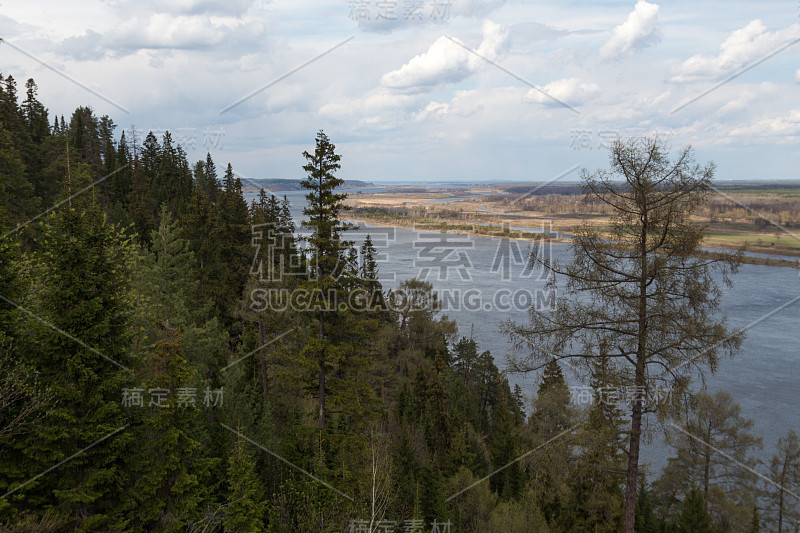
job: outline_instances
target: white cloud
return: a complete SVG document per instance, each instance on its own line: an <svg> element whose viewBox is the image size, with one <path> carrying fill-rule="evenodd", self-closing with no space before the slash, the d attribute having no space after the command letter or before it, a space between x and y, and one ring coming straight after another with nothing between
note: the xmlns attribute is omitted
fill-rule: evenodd
<svg viewBox="0 0 800 533"><path fill-rule="evenodd" d="M789 113L762 119L743 127L736 128L731 131L730 136L736 136L760 137L767 136L795 136L800 134L800 109L793 109Z"/></svg>
<svg viewBox="0 0 800 533"><path fill-rule="evenodd" d="M333 119L344 119L360 115L369 115L373 117L384 116L398 112L406 112L418 107L421 102L419 95L398 94L385 88L378 87L362 97L356 98L337 98L323 105L319 109L320 116Z"/></svg>
<svg viewBox="0 0 800 533"><path fill-rule="evenodd" d="M800 82L800 69L798 69L795 74L795 79Z"/></svg>
<svg viewBox="0 0 800 533"><path fill-rule="evenodd" d="M174 15L166 13L154 13L146 16L138 16L122 21L109 31L101 34L88 29L83 35L64 39L59 52L71 55L77 59L96 59L113 52L117 55L133 53L141 49L158 50L181 50L210 49L224 45L228 46L246 41L255 42L262 40L266 29L262 22L255 20L242 20L231 17L223 17L203 15Z"/></svg>
<svg viewBox="0 0 800 533"><path fill-rule="evenodd" d="M775 84L770 82L763 82L757 85L738 87L735 96L727 101L719 110L719 115L724 115L732 112L745 111L753 111L756 105L764 102L771 98L775 98L776 92L780 91L779 87Z"/></svg>
<svg viewBox="0 0 800 533"><path fill-rule="evenodd" d="M660 30L658 25L657 16L660 6L643 0L639 0L623 24L617 26L613 29L611 38L601 47L600 52L601 57L606 60L617 59L634 51L639 50L660 42Z"/></svg>
<svg viewBox="0 0 800 533"><path fill-rule="evenodd" d="M523 100L551 105L561 105L553 99L572 105L580 103L584 101L589 97L599 92L599 87L593 83L582 82L577 78L564 78L552 82L544 86L541 91L536 89L531 89L524 95ZM548 94L543 94L543 91Z"/></svg>
<svg viewBox="0 0 800 533"><path fill-rule="evenodd" d="M414 57L399 69L385 74L380 81L383 86L398 89L427 89L443 83L454 83L464 80L481 67L486 61L443 36L433 43L427 51ZM503 51L508 38L508 32L502 25L486 20L483 24L483 40L476 51L481 56L490 60L496 60Z"/></svg>
<svg viewBox="0 0 800 533"><path fill-rule="evenodd" d="M744 27L736 30L720 45L720 53L715 56L697 54L689 58L677 68L671 81L678 82L684 82L709 77L716 77L730 73L763 56L778 49L783 45L794 39L800 38L800 24L795 24L780 30L770 32L761 20L755 19Z"/></svg>
<svg viewBox="0 0 800 533"><path fill-rule="evenodd" d="M442 102L429 102L427 106L421 111L415 114L415 119L417 122L421 122L430 117L442 116L447 114L450 108L450 104Z"/></svg>

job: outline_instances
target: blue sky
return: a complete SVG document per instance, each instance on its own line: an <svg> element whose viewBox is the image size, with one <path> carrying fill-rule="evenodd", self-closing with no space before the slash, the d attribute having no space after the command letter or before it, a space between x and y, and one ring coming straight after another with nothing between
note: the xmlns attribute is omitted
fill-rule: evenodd
<svg viewBox="0 0 800 533"><path fill-rule="evenodd" d="M591 169L607 166L607 141L617 136L659 133L675 148L692 143L699 162L716 161L718 179L800 179L800 42L778 51L800 38L800 5L795 0L755 2L621 1L605 2L470 0L259 1L243 0L87 0L80 2L14 0L0 4L0 61L1 73L14 75L24 93L24 80L34 76L50 113L69 114L77 105L90 105L99 114L109 114L120 129L171 131L195 161L209 151L220 166L230 162L241 175L252 177L300 177L303 150L311 148L316 131L324 128L342 154L342 178L407 181L549 180L578 165ZM774 56L696 100L711 88L774 52ZM229 106L269 84L273 84L234 107ZM70 77L69 81L36 60ZM578 179L577 170L562 179Z"/></svg>

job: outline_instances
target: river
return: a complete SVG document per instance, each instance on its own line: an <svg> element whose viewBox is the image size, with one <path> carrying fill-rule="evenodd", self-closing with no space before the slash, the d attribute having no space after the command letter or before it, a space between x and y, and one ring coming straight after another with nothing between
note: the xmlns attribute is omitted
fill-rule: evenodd
<svg viewBox="0 0 800 533"><path fill-rule="evenodd" d="M444 298L447 309L442 311L457 322L460 335L473 337L481 350L490 350L499 368L504 369L506 355L511 349L509 341L500 331L501 323L507 319L522 323L527 321L527 304L534 302L546 303L547 295L539 272L526 272L523 257L530 242L475 236L461 236L363 224L350 238L359 243L370 232L379 254L378 266L384 288L392 288L404 280L424 276ZM800 299L800 279L797 269L745 264L733 278L733 287L725 288L721 304L731 328L747 328L747 338L736 358L722 360L716 373L706 380L708 391L727 390L741 406L743 416L754 419L754 433L763 438L764 446L759 458L768 463L778 439L791 429L800 430L800 402L795 371L800 360ZM657 437L653 444L645 447L643 457L656 472L664 464L666 449ZM509 375L510 383L520 385L527 397L535 393L539 376ZM302 218L303 192L287 193L298 225ZM569 245L554 243L549 250L554 259L569 261ZM577 385L570 373L565 369L566 378ZM248 202L255 196L247 194Z"/></svg>

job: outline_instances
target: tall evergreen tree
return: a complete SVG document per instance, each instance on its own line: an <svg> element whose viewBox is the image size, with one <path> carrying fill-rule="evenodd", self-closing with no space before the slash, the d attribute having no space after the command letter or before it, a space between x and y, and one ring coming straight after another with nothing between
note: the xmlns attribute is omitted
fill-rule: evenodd
<svg viewBox="0 0 800 533"><path fill-rule="evenodd" d="M150 392L149 401L139 421L132 429L137 438L137 444L130 468L134 482L131 494L130 516L132 528L142 531L185 531L188 524L198 518L204 495L202 476L211 465L199 444L192 436L197 419L196 389L191 387L192 369L186 360L182 346L182 328L173 329L164 324L160 339L155 343L145 364L143 389ZM156 391L155 404L152 395Z"/></svg>
<svg viewBox="0 0 800 533"><path fill-rule="evenodd" d="M227 532L243 533L264 530L263 518L266 508L262 488L255 471L255 462L246 450L243 439L237 436L233 443L233 446L228 459L228 504L224 526Z"/></svg>
<svg viewBox="0 0 800 533"><path fill-rule="evenodd" d="M124 454L130 437L125 431L127 423L120 406L121 389L129 382L131 361L129 355L130 327L129 266L126 257L131 257L127 242L107 221L96 202L90 202L86 209L74 208L50 215L42 225L42 247L28 258L29 296L22 304L30 313L22 326L28 335L22 338L25 363L37 371L43 384L50 392L53 400L45 418L29 433L12 443L18 460L2 463L8 467L1 478L3 492L83 450L81 454L58 467L58 471L37 479L12 495L12 504L19 508L54 509L77 531L116 529L124 522L120 516L120 485L124 475L119 469L119 457Z"/></svg>
<svg viewBox="0 0 800 533"><path fill-rule="evenodd" d="M324 428L326 419L326 379L332 359L338 351L326 337L326 322L333 313L327 308L330 304L328 297L330 291L338 288L339 279L344 273L344 255L350 243L343 240L342 234L347 230L353 228L351 224L343 222L339 219L339 214L347 209L344 201L347 195L335 192L345 181L335 176L335 172L341 168L340 162L341 156L335 153L335 146L326 135L321 130L317 135L314 153L302 152L307 162L302 168L307 172L307 177L301 181L301 186L310 192L306 195L307 203L303 213L310 218L301 224L312 232L308 239L311 250L311 273L322 296L317 315L318 328L316 333L317 339L307 350L316 353L318 369L318 425Z"/></svg>

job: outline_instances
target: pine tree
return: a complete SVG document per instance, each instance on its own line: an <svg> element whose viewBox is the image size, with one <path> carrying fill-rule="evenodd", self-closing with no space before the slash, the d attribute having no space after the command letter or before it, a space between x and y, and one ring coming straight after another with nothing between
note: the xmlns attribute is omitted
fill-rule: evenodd
<svg viewBox="0 0 800 533"><path fill-rule="evenodd" d="M150 258L140 268L142 276L148 277L149 281L143 289L143 294L155 312L154 323L175 327L200 322L204 310L200 303L197 283L194 277L195 269L195 258L188 241L181 237L179 224L169 211L166 205L162 205L159 223L159 227L151 232Z"/></svg>
<svg viewBox="0 0 800 533"><path fill-rule="evenodd" d="M161 337L154 345L145 365L143 390L150 391L151 396L139 423L132 430L137 438L136 451L130 467L134 485L130 496L133 506L129 509L132 525L136 530L184 531L188 523L197 519L204 493L201 475L208 470L211 462L205 458L201 446L191 435L197 420L196 389L191 387L192 369L186 360L182 346L183 331L164 325ZM152 391L164 393L153 402Z"/></svg>
<svg viewBox="0 0 800 533"><path fill-rule="evenodd" d="M26 176L27 171L21 155L15 147L11 133L0 122L0 209L10 222L23 222L26 217L34 213L39 204L39 200L36 196L34 188Z"/></svg>
<svg viewBox="0 0 800 533"><path fill-rule="evenodd" d="M157 169L156 163L160 148L154 135L150 132L145 141L141 157L134 150L131 175L131 183L129 203L130 207L130 215L141 242L147 244L151 232L155 226L156 211L159 207L152 193Z"/></svg>
<svg viewBox="0 0 800 533"><path fill-rule="evenodd" d="M131 194L133 167L134 162L131 156L124 130L120 138L114 160L116 167L111 171L119 169L114 175L109 178L110 184L110 190L109 195L111 204L121 210L127 210L129 203Z"/></svg>
<svg viewBox="0 0 800 533"><path fill-rule="evenodd" d="M570 484L575 494L574 506L583 520L583 528L599 531L617 531L621 529L624 506L622 487L622 474L625 470L624 443L624 424L621 411L615 403L602 396L602 391L612 389L617 380L611 374L611 369L606 358L599 358L593 366L591 388L597 392L595 400L589 407L585 424L581 426L579 433L581 452L572 468Z"/></svg>
<svg viewBox="0 0 800 533"><path fill-rule="evenodd" d="M693 488L687 494L677 521L678 533L712 533L711 519L706 509L706 503L699 489Z"/></svg>
<svg viewBox="0 0 800 533"><path fill-rule="evenodd" d="M129 269L130 252L127 242L107 220L96 203L90 203L85 210L74 208L49 216L41 228L43 246L28 258L30 296L22 304L32 315L25 315L23 345L24 362L36 371L52 398L52 406L34 430L12 443L18 459L4 464L9 467L2 477L4 491L82 450L87 450L50 473L23 487L11 497L17 506L38 509L55 508L76 531L118 528L119 522L121 472L119 468L119 456L124 455L130 436L125 430L127 423L120 406L121 390L130 380Z"/></svg>
<svg viewBox="0 0 800 533"><path fill-rule="evenodd" d="M545 366L536 396L533 401L533 409L529 419L529 433L532 447L544 446L525 463L531 478L530 486L545 517L552 523L566 526L569 522L574 521L574 512L569 505L573 498L568 479L572 457L568 444L570 435L563 435L553 447L544 444L565 431L569 431L576 421L576 414L570 404L570 394L560 366L556 359L551 359Z"/></svg>
<svg viewBox="0 0 800 533"><path fill-rule="evenodd" d="M643 475L642 476L637 498L636 517L636 533L659 533L660 529L658 520L655 514L651 491Z"/></svg>
<svg viewBox="0 0 800 533"><path fill-rule="evenodd" d="M327 374L339 351L326 336L326 321L331 321L333 313L328 309L331 304L328 300L330 291L340 289L339 279L344 273L344 253L351 243L342 240L342 234L353 226L339 220L339 213L347 209L344 203L347 194L334 192L345 182L334 175L341 167L339 163L341 156L335 153L335 147L321 130L317 135L314 153L302 152L307 164L302 167L307 173L307 177L301 181L301 186L309 191L306 197L308 203L303 212L309 219L302 222L303 227L310 229L312 233L307 239L311 248L311 274L322 297L317 314L317 339L306 347L306 352L317 358L318 372L318 427L325 427L326 418Z"/></svg>
<svg viewBox="0 0 800 533"><path fill-rule="evenodd" d="M231 321L237 305L242 296L252 258L251 249L251 231L247 204L243 197L241 180L233 174L232 166L228 164L223 180L224 186L219 204L217 217L219 221L219 251L222 261L218 266L220 283L215 288L213 297L227 323Z"/></svg>
<svg viewBox="0 0 800 533"><path fill-rule="evenodd" d="M31 78L26 81L26 98L22 103L21 107L28 129L31 139L37 145L42 143L49 134L49 120L47 110L37 99L38 88L34 80Z"/></svg>
<svg viewBox="0 0 800 533"><path fill-rule="evenodd" d="M256 466L253 458L249 455L241 438L237 436L233 443L233 447L228 458L228 504L224 526L227 531L244 533L264 530L263 519L266 508L262 488L255 471Z"/></svg>

